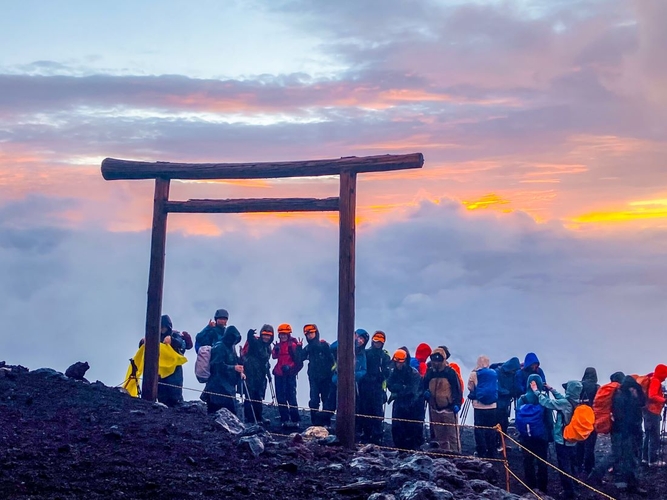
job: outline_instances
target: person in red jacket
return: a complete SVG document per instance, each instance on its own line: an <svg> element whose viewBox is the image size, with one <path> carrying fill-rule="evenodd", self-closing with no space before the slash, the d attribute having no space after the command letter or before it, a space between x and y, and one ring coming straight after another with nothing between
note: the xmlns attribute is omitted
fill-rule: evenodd
<svg viewBox="0 0 667 500"><path fill-rule="evenodd" d="M275 344L272 353L272 358L278 361L273 370L275 381L276 398L278 403L282 427L287 428L299 427L300 418L296 397L297 387L297 374L303 365L302 348L302 340L298 341L291 336L293 330L289 324L281 324L278 328L279 342Z"/></svg>
<svg viewBox="0 0 667 500"><path fill-rule="evenodd" d="M643 411L644 415L644 427L645 433L642 450L642 462L647 462L649 466L664 466L666 463L658 458L658 452L660 445L660 432L661 414L666 402L665 396L663 392L662 385L667 377L667 365L661 364L656 366L650 380L647 396L647 403L646 407Z"/></svg>

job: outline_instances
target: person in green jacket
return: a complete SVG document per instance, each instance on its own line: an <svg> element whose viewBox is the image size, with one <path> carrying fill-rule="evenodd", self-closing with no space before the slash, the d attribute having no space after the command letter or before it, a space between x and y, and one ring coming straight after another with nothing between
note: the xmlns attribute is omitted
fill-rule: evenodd
<svg viewBox="0 0 667 500"><path fill-rule="evenodd" d="M552 394L553 398L549 397L548 393L539 393L537 382L531 381L530 387L538 399L540 405L546 409L556 411L556 420L554 424L554 439L559 470L574 476L573 467L576 456L576 442L566 442L563 437L563 429L570 422L576 406L579 402L583 386L581 382L572 380L563 385L566 391L564 396L545 382L544 388ZM575 499L574 483L568 476L561 474L561 482L565 499Z"/></svg>

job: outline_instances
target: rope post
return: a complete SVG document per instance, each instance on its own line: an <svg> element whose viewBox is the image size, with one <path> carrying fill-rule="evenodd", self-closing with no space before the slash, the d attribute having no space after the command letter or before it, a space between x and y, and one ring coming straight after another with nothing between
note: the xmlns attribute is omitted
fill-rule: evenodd
<svg viewBox="0 0 667 500"><path fill-rule="evenodd" d="M504 433L500 424L495 424L494 429L499 433L501 441L502 451L504 463L506 479L506 490L509 494L510 490L510 478L508 461L507 456L506 445L504 437Z"/></svg>

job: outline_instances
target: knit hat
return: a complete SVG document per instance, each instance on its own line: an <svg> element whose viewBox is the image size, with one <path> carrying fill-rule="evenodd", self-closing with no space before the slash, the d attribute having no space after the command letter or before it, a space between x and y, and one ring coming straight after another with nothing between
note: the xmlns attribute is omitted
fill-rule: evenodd
<svg viewBox="0 0 667 500"><path fill-rule="evenodd" d="M446 360L450 358L451 356L451 354L447 346L442 345L438 347L442 349L443 349L445 353L445 358Z"/></svg>
<svg viewBox="0 0 667 500"><path fill-rule="evenodd" d="M385 343L386 341L386 334L382 331L379 330L374 333L372 340L374 342L378 342Z"/></svg>
<svg viewBox="0 0 667 500"><path fill-rule="evenodd" d="M431 360L436 361L443 361L447 359L447 354L443 348L442 347L438 347L432 352L430 356Z"/></svg>
<svg viewBox="0 0 667 500"><path fill-rule="evenodd" d="M397 361L401 362L406 360L407 358L407 354L403 349L399 349L394 352L392 359L393 361Z"/></svg>
<svg viewBox="0 0 667 500"><path fill-rule="evenodd" d="M292 332L292 328L289 324L285 323L286 324L280 324L278 328L278 334L291 334Z"/></svg>
<svg viewBox="0 0 667 500"><path fill-rule="evenodd" d="M227 310L225 309L219 309L215 312L214 319L224 318L227 319L229 318L229 314Z"/></svg>

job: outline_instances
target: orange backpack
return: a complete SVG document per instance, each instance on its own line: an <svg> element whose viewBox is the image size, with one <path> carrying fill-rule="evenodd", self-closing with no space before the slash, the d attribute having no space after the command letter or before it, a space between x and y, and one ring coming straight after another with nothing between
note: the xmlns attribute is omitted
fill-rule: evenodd
<svg viewBox="0 0 667 500"><path fill-rule="evenodd" d="M603 434L611 433L612 421L611 415L612 413L612 405L613 397L616 391L621 385L617 382L611 382L600 387L593 402L593 408L595 419L594 425L596 433Z"/></svg>
<svg viewBox="0 0 667 500"><path fill-rule="evenodd" d="M595 420L595 415L593 410L590 406L581 404L577 406L574 411L571 420L563 429L563 439L570 442L577 442L586 440L594 430Z"/></svg>
<svg viewBox="0 0 667 500"><path fill-rule="evenodd" d="M641 376L636 374L631 375L637 382L642 388L644 394L648 399L648 393L651 380L653 373Z"/></svg>

